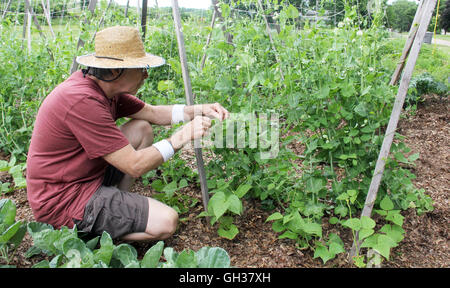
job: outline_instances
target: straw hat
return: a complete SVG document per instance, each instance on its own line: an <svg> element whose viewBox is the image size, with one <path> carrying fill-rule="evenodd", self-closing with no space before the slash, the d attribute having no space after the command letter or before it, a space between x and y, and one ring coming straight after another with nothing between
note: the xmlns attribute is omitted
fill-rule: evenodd
<svg viewBox="0 0 450 288"><path fill-rule="evenodd" d="M95 40L95 53L77 57L76 60L79 64L90 67L110 69L123 68L136 68L157 67L165 64L165 60L161 57L150 54L145 52L143 43L137 29L133 27L123 26L114 26L103 30L96 33Z"/></svg>

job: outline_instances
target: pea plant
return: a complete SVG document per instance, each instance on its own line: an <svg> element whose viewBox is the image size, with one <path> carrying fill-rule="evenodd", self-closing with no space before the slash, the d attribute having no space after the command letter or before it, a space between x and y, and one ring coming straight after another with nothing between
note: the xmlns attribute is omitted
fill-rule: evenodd
<svg viewBox="0 0 450 288"><path fill-rule="evenodd" d="M382 141L384 128L388 122L395 93L394 88L388 85L391 71L381 64L386 51L381 48L388 34L381 27L381 15L377 15L368 30L360 30L355 8L346 5L344 21L335 29L327 29L306 23L302 32L295 25L295 6L277 6L273 3L280 16L280 34L272 34L277 50L272 49L262 21L236 18L232 21L230 31L233 36L233 46L224 42L224 36L218 32L207 51L208 61L200 79L193 78L193 88L203 101L223 102L232 112L249 113L276 111L280 113L280 130L284 132L293 131L295 135L280 138L280 151L275 161L258 159L259 150L244 148L212 149L216 158L207 167L213 195L206 215L211 217L211 224L219 223L218 234L231 240L239 232L232 219L243 210L239 189L249 190L242 196L258 198L269 208L281 208L282 212L276 212L269 217L274 231L281 233L280 238L294 239L300 248L311 247L325 263L343 251L342 242L336 234L324 235L320 223L325 216L332 218L331 223L349 228L368 239L366 245L377 236L385 247L373 248L388 259L386 247L394 248L398 238L387 244L385 234L370 234L375 225L371 218L356 219L355 215L362 208ZM389 159L376 206L389 195L395 206L405 209L412 206L421 212L432 210L431 199L412 184L413 175L403 165L413 165L419 154L404 157L410 151L397 136L399 144L392 148L394 157ZM294 141L306 147L302 155L294 155L286 146ZM246 129L236 130L233 137L238 138ZM280 78L280 65L285 73L284 80ZM224 8L235 3L221 3ZM294 160L302 161L299 168ZM211 92L205 95L205 89Z"/></svg>

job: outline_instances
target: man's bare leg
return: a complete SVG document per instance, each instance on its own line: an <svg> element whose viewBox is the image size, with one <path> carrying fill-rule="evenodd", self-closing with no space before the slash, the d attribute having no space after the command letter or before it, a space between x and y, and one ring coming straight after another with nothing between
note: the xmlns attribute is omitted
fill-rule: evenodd
<svg viewBox="0 0 450 288"><path fill-rule="evenodd" d="M142 120L130 120L130 121L120 126L120 129L125 136L129 141L132 146L137 150L143 149L148 147L152 145L154 137L153 130L151 124L146 121ZM125 191L130 191L131 188L135 181L135 179L129 175L125 174L118 186L119 189Z"/></svg>
<svg viewBox="0 0 450 288"><path fill-rule="evenodd" d="M149 202L149 211L146 230L143 232L131 233L126 235L121 238L122 240L131 241L141 241L162 240L166 239L173 235L177 227L178 219L178 215L176 211L170 207L156 200L151 198L147 198Z"/></svg>
<svg viewBox="0 0 450 288"><path fill-rule="evenodd" d="M132 233L122 236L121 240L130 241L142 241L163 240L168 238L175 232L178 221L178 213L172 208L154 199L147 197L149 208L147 223L147 226L145 232L140 232ZM153 131L151 126L148 122L141 120L132 120L119 127L129 141L130 143L136 150L143 149L152 145L154 137ZM119 190L129 191L134 183L135 178L125 174L118 186Z"/></svg>

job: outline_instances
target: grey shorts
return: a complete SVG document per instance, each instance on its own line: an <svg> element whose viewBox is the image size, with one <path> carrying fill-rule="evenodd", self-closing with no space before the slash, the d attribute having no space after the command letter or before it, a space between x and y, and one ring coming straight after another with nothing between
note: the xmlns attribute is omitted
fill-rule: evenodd
<svg viewBox="0 0 450 288"><path fill-rule="evenodd" d="M103 183L92 196L85 207L84 215L82 220L73 219L79 232L85 232L89 234L100 235L105 231L108 232L113 239L135 232L145 232L147 224L149 207L147 197L138 194L120 190L113 186L106 186Z"/></svg>

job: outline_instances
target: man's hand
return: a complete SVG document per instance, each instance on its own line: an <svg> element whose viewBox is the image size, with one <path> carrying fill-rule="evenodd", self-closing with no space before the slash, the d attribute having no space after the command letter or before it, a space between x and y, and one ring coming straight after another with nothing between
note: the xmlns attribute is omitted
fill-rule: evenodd
<svg viewBox="0 0 450 288"><path fill-rule="evenodd" d="M203 116L206 116L212 119L217 119L221 121L222 121L228 118L230 114L222 105L218 103L213 103L215 104L203 104L202 107L202 112Z"/></svg>
<svg viewBox="0 0 450 288"><path fill-rule="evenodd" d="M175 151L180 149L187 143L192 140L201 138L206 134L208 130L211 126L211 121L208 117L200 116L196 116L192 121L184 125L181 130L178 131L171 136L169 140L171 143Z"/></svg>

